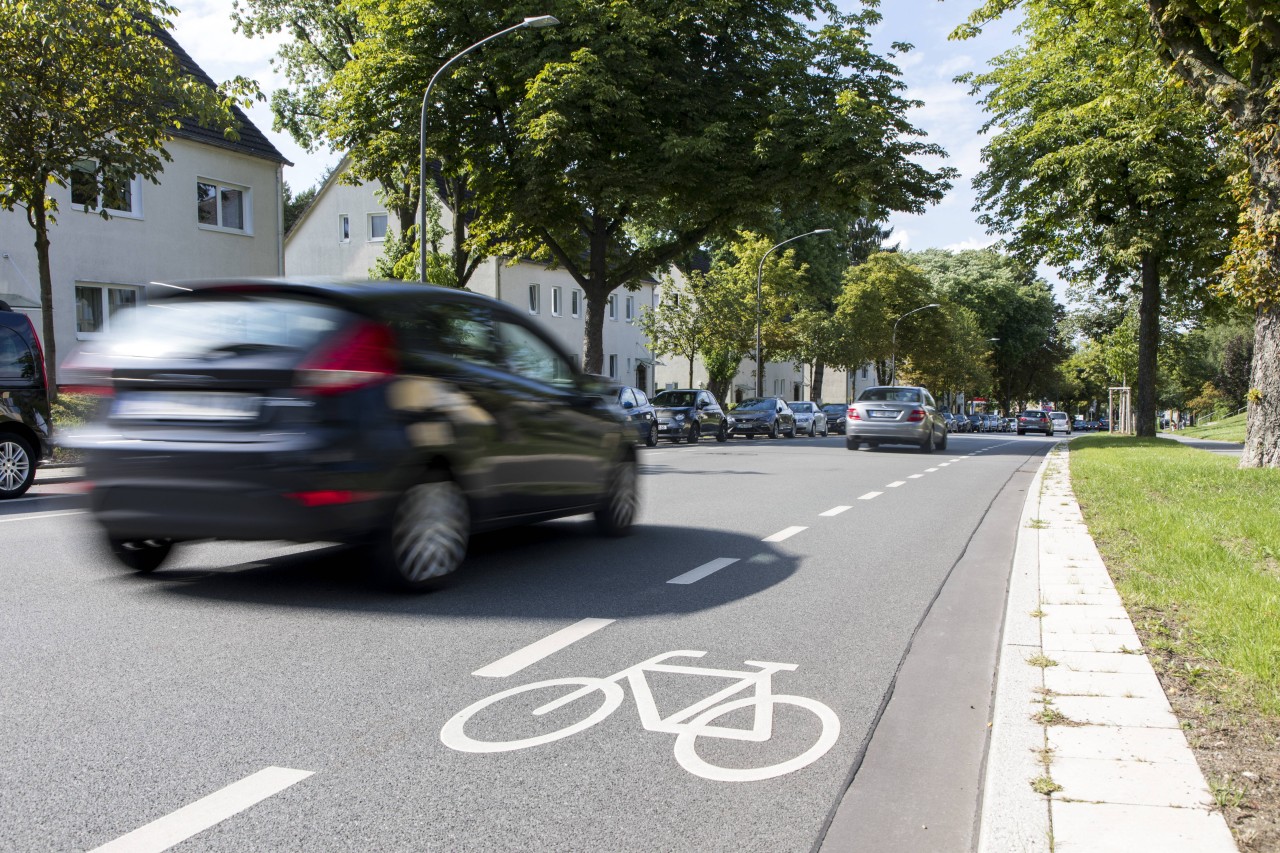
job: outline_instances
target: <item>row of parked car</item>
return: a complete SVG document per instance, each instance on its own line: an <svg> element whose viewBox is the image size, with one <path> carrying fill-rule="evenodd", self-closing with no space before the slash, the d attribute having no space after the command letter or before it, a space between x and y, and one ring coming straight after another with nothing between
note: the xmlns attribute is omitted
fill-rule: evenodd
<svg viewBox="0 0 1280 853"><path fill-rule="evenodd" d="M639 440L649 446L655 446L661 438L675 442L695 443L705 438L723 442L735 435L752 438L758 435L770 437L825 436L844 433L848 408L843 404L819 404L807 401L788 401L776 396L748 398L727 409L706 389L668 389L657 393L651 398L641 389L629 386L619 386L616 401L635 429Z"/></svg>

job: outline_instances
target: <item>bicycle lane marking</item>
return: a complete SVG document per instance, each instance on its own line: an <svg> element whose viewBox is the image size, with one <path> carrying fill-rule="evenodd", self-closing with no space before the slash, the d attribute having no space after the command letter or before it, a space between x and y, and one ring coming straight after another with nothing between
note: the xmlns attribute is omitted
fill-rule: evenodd
<svg viewBox="0 0 1280 853"><path fill-rule="evenodd" d="M613 623L614 619L586 618L510 654L473 672L474 676L494 678L504 678L514 674L562 650L572 644Z"/></svg>
<svg viewBox="0 0 1280 853"><path fill-rule="evenodd" d="M700 580L734 563L738 562L740 558L719 558L680 575L667 581L668 584L688 585Z"/></svg>
<svg viewBox="0 0 1280 853"><path fill-rule="evenodd" d="M223 821L314 774L314 772L277 767L268 767L95 849L90 853L159 853Z"/></svg>

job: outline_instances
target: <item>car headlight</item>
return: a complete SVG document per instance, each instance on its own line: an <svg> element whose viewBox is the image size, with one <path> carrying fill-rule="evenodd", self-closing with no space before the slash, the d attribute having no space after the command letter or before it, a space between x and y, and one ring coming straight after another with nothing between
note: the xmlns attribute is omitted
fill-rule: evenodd
<svg viewBox="0 0 1280 853"><path fill-rule="evenodd" d="M673 416L673 420L677 422L681 422L685 419L685 415L681 414L677 414Z"/></svg>

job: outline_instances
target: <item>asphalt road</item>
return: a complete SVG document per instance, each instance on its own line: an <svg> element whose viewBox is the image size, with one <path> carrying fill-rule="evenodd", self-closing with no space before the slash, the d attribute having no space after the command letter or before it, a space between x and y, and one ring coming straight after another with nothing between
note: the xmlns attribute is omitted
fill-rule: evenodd
<svg viewBox="0 0 1280 853"><path fill-rule="evenodd" d="M960 837L973 825L985 728L991 676L980 656L996 642L1011 541L1020 484L1053 442L1028 435L952 436L949 450L928 456L906 449L848 452L841 438L715 442L642 450L642 523L628 540L601 540L586 519L572 519L474 538L468 563L442 590L416 597L386 594L368 582L357 550L278 543L206 543L185 546L152 577L125 574L100 552L93 529L66 488L36 487L28 500L0 506L0 623L0 850L92 850L139 831L116 849L162 849L188 835L182 850L751 850L876 849L890 836L883 797L943 778L967 780L900 810L909 823L936 810ZM965 758L899 761L916 725L968 744ZM960 685L947 678L946 655L978 662ZM488 705L486 698L540 681L581 679L519 691ZM561 708L544 707L582 685L584 695ZM658 672L630 669L678 651Z"/></svg>

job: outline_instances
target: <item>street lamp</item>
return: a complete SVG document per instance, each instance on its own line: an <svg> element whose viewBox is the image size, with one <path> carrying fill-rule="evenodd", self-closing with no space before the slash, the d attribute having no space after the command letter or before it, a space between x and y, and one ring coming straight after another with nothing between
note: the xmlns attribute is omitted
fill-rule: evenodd
<svg viewBox="0 0 1280 853"><path fill-rule="evenodd" d="M496 32L464 49L445 62L433 75L425 90L421 106L419 152L420 158L419 181L420 200L418 241L420 245L419 259L420 263L420 282L426 283L426 260L427 252L425 236L426 223L427 164L425 144L427 109L431 91L436 81L447 69L464 56L485 44L502 36L523 28L542 28L555 26L561 23L553 16L526 17L522 22Z"/></svg>
<svg viewBox="0 0 1280 853"><path fill-rule="evenodd" d="M896 385L896 330L900 321L906 317L923 310L940 307L939 303L932 303L912 310L901 315L895 320L891 340L891 386Z"/></svg>
<svg viewBox="0 0 1280 853"><path fill-rule="evenodd" d="M763 265L768 256L777 249L791 242L809 236L826 233L830 233L833 229L823 228L800 234L776 244L766 251L759 261L757 274L756 291L756 349L755 353L756 367L756 397L764 396L763 385L762 356L762 275Z"/></svg>

